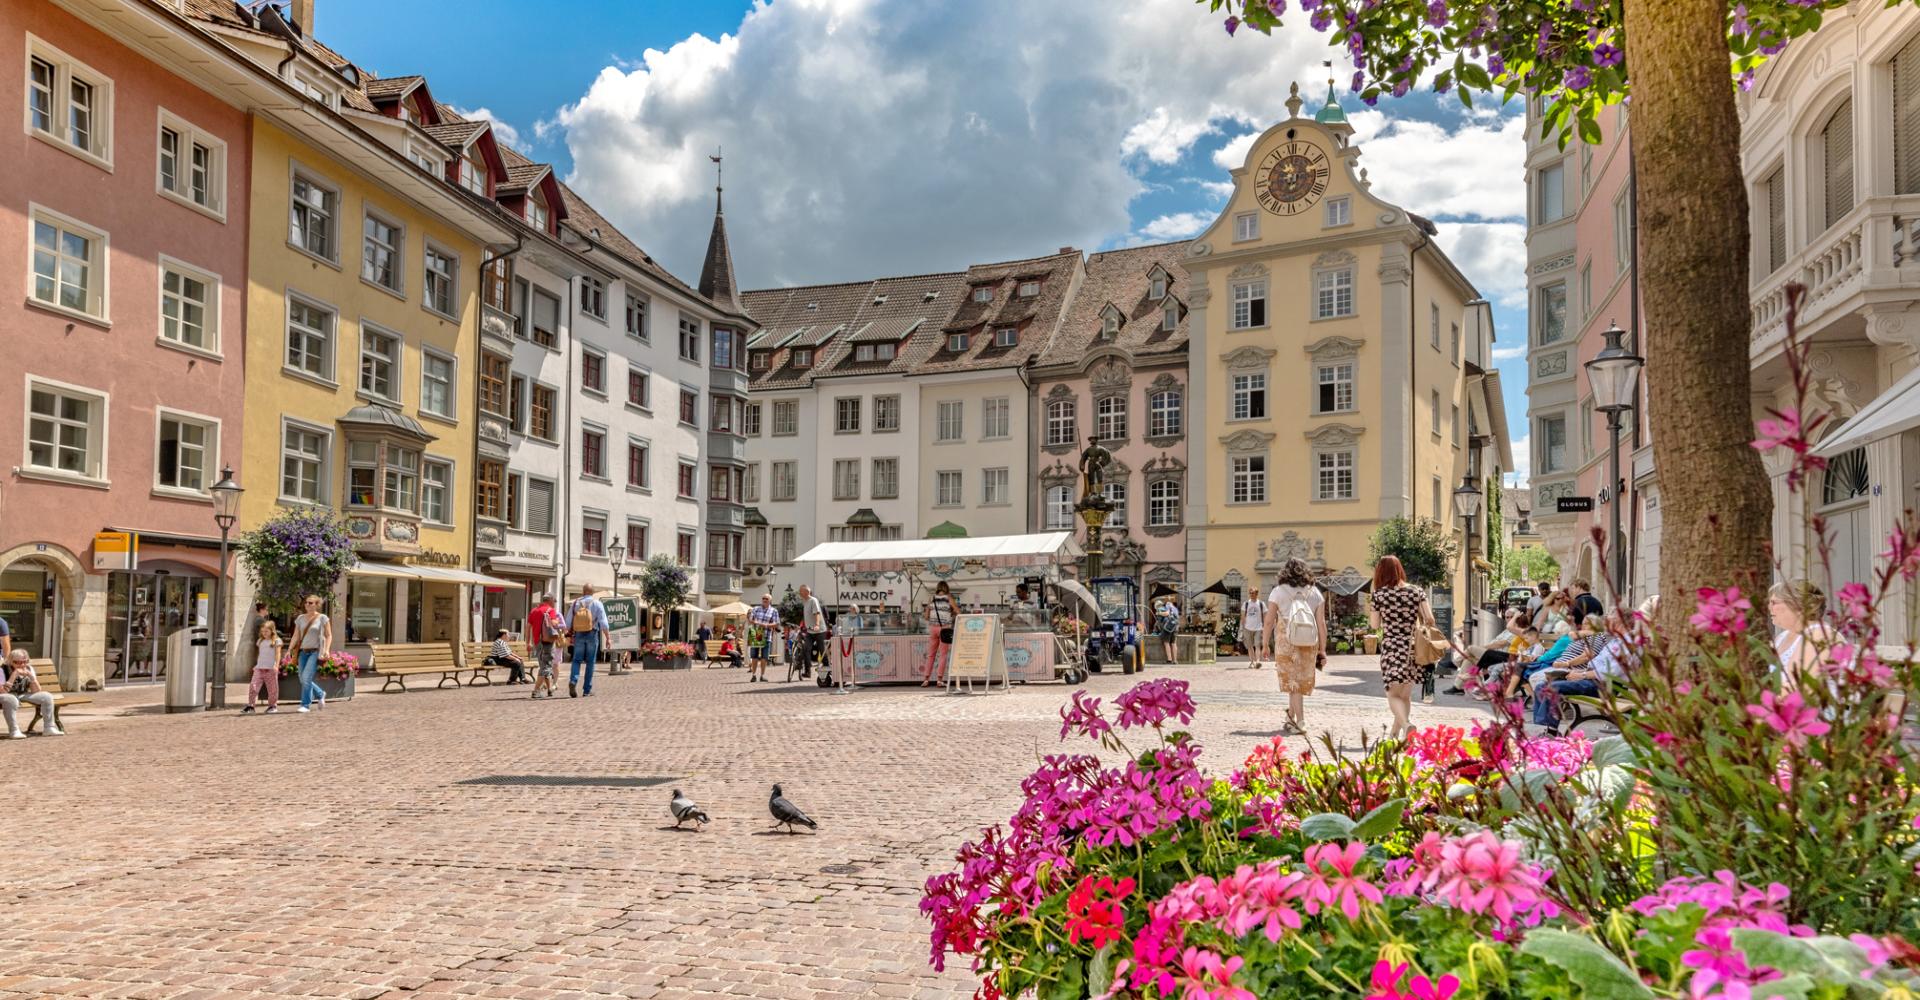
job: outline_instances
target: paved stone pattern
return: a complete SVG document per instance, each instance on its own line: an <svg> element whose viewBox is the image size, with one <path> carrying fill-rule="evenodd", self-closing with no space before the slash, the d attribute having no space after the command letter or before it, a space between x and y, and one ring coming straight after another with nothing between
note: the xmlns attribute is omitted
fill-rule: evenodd
<svg viewBox="0 0 1920 1000"><path fill-rule="evenodd" d="M1030 685L1006 694L949 696L910 688L867 689L841 698L807 684L747 684L738 669L603 676L593 699L529 702L521 686L370 694L311 715L164 714L136 703L160 691L116 692L67 714L69 737L0 743L14 803L0 818L0 960L0 997L411 997L966 997L973 987L964 970L930 971L918 889L963 839L1017 806L1017 780L1056 743L1064 685ZM1284 715L1272 675L1240 663L1150 670L1146 677L1177 676L1193 682L1210 766L1224 772L1272 735ZM1309 705L1309 721L1352 742L1363 727L1377 735L1387 715L1371 660L1336 659ZM660 787L458 785L464 780L495 774L671 778ZM770 833L765 800L772 782L823 824L817 836ZM668 830L667 790L675 784L696 798L716 820L704 834ZM1473 703L1443 698L1449 705L1416 709L1416 719L1460 723L1479 715ZM1136 679L1110 674L1089 681L1090 692L1110 698Z"/></svg>

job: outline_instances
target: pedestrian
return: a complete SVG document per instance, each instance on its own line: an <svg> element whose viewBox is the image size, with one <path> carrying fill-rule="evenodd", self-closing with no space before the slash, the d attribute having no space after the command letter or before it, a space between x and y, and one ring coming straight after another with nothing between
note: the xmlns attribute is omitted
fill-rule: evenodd
<svg viewBox="0 0 1920 1000"><path fill-rule="evenodd" d="M798 589L802 604L802 616L798 646L800 677L804 679L812 676L816 662L826 653L829 628L821 603L809 585L804 584ZM790 664L788 678L792 680L793 668Z"/></svg>
<svg viewBox="0 0 1920 1000"><path fill-rule="evenodd" d="M255 712L258 694L264 686L268 703L266 714L277 714L278 676L284 645L277 633L277 627L271 619L256 615L257 626L255 632L256 659L251 672L247 702L241 714L251 714ZM256 612L264 610L264 605L256 605Z"/></svg>
<svg viewBox="0 0 1920 1000"><path fill-rule="evenodd" d="M305 714L313 709L325 709L325 695L316 682L319 661L330 654L333 641L333 632L330 618L321 611L322 599L319 595L308 595L302 603L306 611L295 619L294 632L290 644L297 654L297 672L301 693L301 705L298 711Z"/></svg>
<svg viewBox="0 0 1920 1000"><path fill-rule="evenodd" d="M707 624L702 623L696 631L696 641L694 651L694 659L698 661L704 661L708 659L706 651L708 642L712 637L712 631Z"/></svg>
<svg viewBox="0 0 1920 1000"><path fill-rule="evenodd" d="M536 674L531 698L539 698L543 690L549 698L554 697L556 680L555 647L562 637L564 625L554 604L554 596L550 593L543 593L538 604L529 612L527 633L536 659Z"/></svg>
<svg viewBox="0 0 1920 1000"><path fill-rule="evenodd" d="M778 610L773 606L771 594L762 594L759 605L751 610L749 616L749 643L750 649L749 682L765 682L772 645L780 631L780 616Z"/></svg>
<svg viewBox="0 0 1920 1000"><path fill-rule="evenodd" d="M1268 628L1272 636L1270 645L1280 690L1288 695L1287 722L1282 732L1292 735L1304 735L1304 698L1314 691L1318 671L1324 667L1327 635L1326 597L1314 583L1305 560L1289 558L1282 568L1277 583L1268 596Z"/></svg>
<svg viewBox="0 0 1920 1000"><path fill-rule="evenodd" d="M12 643L10 628L4 617L0 615L0 665L11 661Z"/></svg>
<svg viewBox="0 0 1920 1000"><path fill-rule="evenodd" d="M1568 616L1576 630L1582 628L1588 616L1604 616L1604 609L1600 600L1591 593L1591 585L1587 579L1576 579L1570 586L1568 592L1571 597L1571 606Z"/></svg>
<svg viewBox="0 0 1920 1000"><path fill-rule="evenodd" d="M1414 633L1417 625L1433 626L1434 618L1424 589L1408 581L1402 564L1396 556L1386 555L1379 560L1374 570L1369 618L1373 627L1380 632L1379 663L1392 722L1389 739L1400 739L1410 727L1413 683L1420 678L1420 668L1414 661Z"/></svg>
<svg viewBox="0 0 1920 1000"><path fill-rule="evenodd" d="M1793 584L1784 581L1773 585L1769 593L1768 608L1772 624L1779 630L1773 642L1784 691L1795 691L1803 679L1814 675L1825 657L1826 648L1834 643L1834 635L1821 620L1825 607L1824 591L1811 583Z"/></svg>
<svg viewBox="0 0 1920 1000"><path fill-rule="evenodd" d="M1165 662L1170 665L1176 663L1176 644L1175 639L1179 624L1179 607L1172 595L1164 595L1153 605L1153 618L1154 628L1162 643Z"/></svg>
<svg viewBox="0 0 1920 1000"><path fill-rule="evenodd" d="M1527 621L1532 622L1551 591L1549 581L1541 580L1536 582L1536 592L1528 598L1526 605Z"/></svg>
<svg viewBox="0 0 1920 1000"><path fill-rule="evenodd" d="M1256 588L1242 603L1239 638L1241 646L1247 651L1251 659L1251 667L1257 669L1262 665L1263 652L1267 646L1267 621L1268 603L1261 598Z"/></svg>
<svg viewBox="0 0 1920 1000"><path fill-rule="evenodd" d="M509 629L501 628L497 631L487 656L483 662L483 666L507 666L510 672L507 684L514 685L525 683L525 660L513 654L507 638L511 633Z"/></svg>
<svg viewBox="0 0 1920 1000"><path fill-rule="evenodd" d="M0 711L3 711L10 739L23 739L28 736L18 725L17 714L23 703L36 706L42 719L42 733L48 736L62 736L65 732L58 726L53 696L41 688L26 649L11 650L5 662L6 670L5 686L0 691Z"/></svg>
<svg viewBox="0 0 1920 1000"><path fill-rule="evenodd" d="M590 584L584 584L581 596L571 603L568 622L572 636L569 688L569 697L592 696L594 670L601 650L608 640L608 622L604 605L595 595L595 588ZM580 677L583 663L585 667L584 685Z"/></svg>
<svg viewBox="0 0 1920 1000"><path fill-rule="evenodd" d="M265 601L256 601L253 605L246 629L241 635L249 637L258 637L262 622L270 618Z"/></svg>
<svg viewBox="0 0 1920 1000"><path fill-rule="evenodd" d="M922 687L938 684L945 684L950 659L956 611L949 584L941 580L936 586L934 595L924 609L929 639L928 655L922 670ZM937 681L935 675L935 663L939 665Z"/></svg>

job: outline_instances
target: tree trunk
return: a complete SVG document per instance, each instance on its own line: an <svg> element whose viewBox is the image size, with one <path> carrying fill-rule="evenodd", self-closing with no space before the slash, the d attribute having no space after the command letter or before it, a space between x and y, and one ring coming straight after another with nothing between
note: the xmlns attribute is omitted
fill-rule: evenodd
<svg viewBox="0 0 1920 1000"><path fill-rule="evenodd" d="M1754 449L1748 354L1750 328L1748 206L1740 159L1740 129L1729 71L1724 0L1625 0L1632 93L1630 126L1637 171L1641 293L1645 308L1648 411L1656 429L1651 437L1663 511L1660 626L1670 636L1683 635L1697 588L1737 586L1761 605L1769 573L1771 497L1760 456Z"/></svg>

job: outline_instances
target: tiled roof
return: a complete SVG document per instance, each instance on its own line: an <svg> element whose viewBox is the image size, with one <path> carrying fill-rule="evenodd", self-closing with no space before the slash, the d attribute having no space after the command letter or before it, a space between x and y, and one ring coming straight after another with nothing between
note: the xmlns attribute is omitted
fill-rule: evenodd
<svg viewBox="0 0 1920 1000"><path fill-rule="evenodd" d="M506 172L500 183L496 185L496 190L502 193L507 193L524 190L550 172L550 165L533 163L515 163L509 160Z"/></svg>
<svg viewBox="0 0 1920 1000"><path fill-rule="evenodd" d="M1111 344L1139 358L1185 352L1188 339L1188 275L1181 263L1190 243L1182 241L1108 251L1091 255L1086 262L1086 276L1057 337L1037 363L1046 366L1078 363L1090 349L1102 345L1103 314L1109 302L1120 311L1123 322ZM1150 299L1151 275L1157 265L1169 276L1168 295L1180 305L1180 316L1174 331L1161 331L1163 302Z"/></svg>
<svg viewBox="0 0 1920 1000"><path fill-rule="evenodd" d="M281 39L285 37L277 32L264 31L254 17L233 0L184 0L184 11L188 17L217 24L227 28L253 32L270 38ZM309 55L336 71L348 66L356 78L365 79L368 75L344 56L317 40L310 38L299 38L293 42ZM343 101L349 107L363 111L376 111L375 105L356 87L348 84L345 88Z"/></svg>
<svg viewBox="0 0 1920 1000"><path fill-rule="evenodd" d="M887 278L853 283L760 290L742 293L748 313L766 328L778 332L814 327L804 339L817 342L819 326L835 333L820 348L809 370L791 366L793 345L776 338L760 341L754 352L773 346L769 367L752 372L755 389L770 390L803 387L815 378L856 374L923 374L1022 367L1045 348L1053 335L1080 262L1079 251L1070 249L1047 257L975 266L965 271ZM901 346L892 359L856 360L850 344L879 342L896 330ZM1009 326L1020 330L1018 342L1010 347L996 347L992 331ZM968 292L981 284L995 288L994 303L973 303ZM1020 279L1040 281L1040 294L1022 299L1014 294ZM949 332L969 332L966 350L949 351Z"/></svg>
<svg viewBox="0 0 1920 1000"><path fill-rule="evenodd" d="M399 98L416 86L424 82L424 77L417 75L403 75L394 77L369 79L365 82L363 90L370 99L376 101Z"/></svg>
<svg viewBox="0 0 1920 1000"><path fill-rule="evenodd" d="M707 250L698 282L698 290L705 297L729 311L742 312L744 308L740 300L725 225L723 207L716 189L716 209Z"/></svg>
<svg viewBox="0 0 1920 1000"><path fill-rule="evenodd" d="M670 272L564 182L559 185L569 216L562 224L599 244L632 266L689 295L698 295L697 290Z"/></svg>
<svg viewBox="0 0 1920 1000"><path fill-rule="evenodd" d="M425 127L425 131L436 140L454 150L462 149L472 137L487 126L487 122L460 120Z"/></svg>

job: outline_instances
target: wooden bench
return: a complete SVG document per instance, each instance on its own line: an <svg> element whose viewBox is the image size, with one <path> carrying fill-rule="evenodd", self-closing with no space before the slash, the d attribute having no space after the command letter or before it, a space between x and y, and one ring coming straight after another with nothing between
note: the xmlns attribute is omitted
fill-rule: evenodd
<svg viewBox="0 0 1920 1000"><path fill-rule="evenodd" d="M92 703L92 699L84 696L65 692L52 659L36 659L29 661L42 691L54 695L54 714L53 725L59 727L59 711L67 706ZM35 703L33 718L24 729L31 730L40 725L42 712L40 706Z"/></svg>
<svg viewBox="0 0 1920 1000"><path fill-rule="evenodd" d="M492 645L491 641L465 642L462 647L464 666L470 673L467 685L472 686L477 684L492 685L490 674L493 669L509 669L501 665L489 665L485 662L489 655ZM527 644L520 640L508 640L508 646L512 654L520 658L529 672L537 667L530 656Z"/></svg>
<svg viewBox="0 0 1920 1000"><path fill-rule="evenodd" d="M384 679L382 693L397 684L402 693L406 691L405 678L410 675L438 673L442 676L436 688L452 683L458 686L460 667L455 658L455 650L451 642L413 644L372 644L373 670Z"/></svg>

